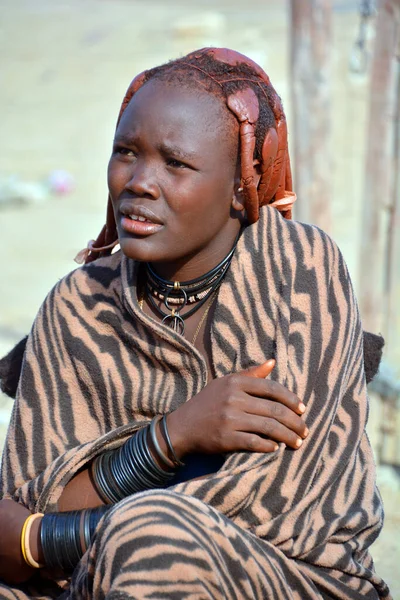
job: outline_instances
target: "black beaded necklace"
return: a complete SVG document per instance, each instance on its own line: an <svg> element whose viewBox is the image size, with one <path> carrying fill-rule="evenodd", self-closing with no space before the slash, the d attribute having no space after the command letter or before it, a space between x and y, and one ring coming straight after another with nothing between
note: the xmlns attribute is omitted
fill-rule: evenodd
<svg viewBox="0 0 400 600"><path fill-rule="evenodd" d="M202 276L185 282L171 281L164 279L155 272L149 263L146 264L146 276L145 291L149 301L153 308L159 313L162 318L162 323L167 325L180 334L184 336L185 326L184 320L191 316L203 306L220 285L231 263L238 239L237 238L233 247L226 257L215 267ZM189 310L182 315L181 311L187 304L194 304L193 308ZM157 303L156 299L161 300L166 308L171 313L166 313Z"/></svg>

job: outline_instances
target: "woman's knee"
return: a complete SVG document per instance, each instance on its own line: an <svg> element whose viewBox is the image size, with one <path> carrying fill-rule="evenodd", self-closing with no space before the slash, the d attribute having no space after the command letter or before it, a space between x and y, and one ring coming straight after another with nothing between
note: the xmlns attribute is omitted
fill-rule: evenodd
<svg viewBox="0 0 400 600"><path fill-rule="evenodd" d="M114 506L106 515L99 529L106 529L110 532L114 530L118 532L120 536L123 531L142 535L154 533L161 537L165 535L174 537L174 533L192 532L197 537L203 528L206 534L210 527L222 525L223 516L196 498L164 490L156 490L138 494L125 499Z"/></svg>
<svg viewBox="0 0 400 600"><path fill-rule="evenodd" d="M149 587L157 587L157 580L174 582L183 577L188 585L199 578L199 571L213 572L212 566L219 557L214 544L210 542L210 528L214 511L195 498L179 495L172 492L158 490L129 497L114 506L105 516L100 523L87 557L86 582L90 579L92 589L103 589L107 580L111 589L125 588L123 582L128 577L135 597L142 597L136 589L140 582L140 593ZM79 580L77 572L75 580Z"/></svg>

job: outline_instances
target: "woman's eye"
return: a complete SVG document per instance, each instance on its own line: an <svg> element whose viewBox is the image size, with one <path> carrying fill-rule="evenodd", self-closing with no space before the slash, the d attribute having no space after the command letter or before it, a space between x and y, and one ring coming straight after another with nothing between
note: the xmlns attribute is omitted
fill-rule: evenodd
<svg viewBox="0 0 400 600"><path fill-rule="evenodd" d="M177 159L171 159L173 158L169 159L168 158L167 164L172 167L175 168L184 168L189 166Z"/></svg>
<svg viewBox="0 0 400 600"><path fill-rule="evenodd" d="M119 155L130 157L134 157L135 155L135 153L130 149L123 147L118 146L114 147L114 154Z"/></svg>

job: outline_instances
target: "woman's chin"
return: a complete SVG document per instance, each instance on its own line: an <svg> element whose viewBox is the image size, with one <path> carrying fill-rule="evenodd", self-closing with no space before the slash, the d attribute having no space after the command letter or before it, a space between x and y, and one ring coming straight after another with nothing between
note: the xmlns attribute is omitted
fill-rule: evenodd
<svg viewBox="0 0 400 600"><path fill-rule="evenodd" d="M158 248L147 238L142 237L140 238L127 237L123 236L120 240L120 246L121 250L127 258L141 262L151 262L165 259L165 252Z"/></svg>

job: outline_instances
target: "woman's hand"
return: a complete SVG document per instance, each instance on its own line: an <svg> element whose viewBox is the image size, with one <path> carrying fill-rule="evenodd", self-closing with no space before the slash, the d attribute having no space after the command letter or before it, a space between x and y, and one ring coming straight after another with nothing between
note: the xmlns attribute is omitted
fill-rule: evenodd
<svg viewBox="0 0 400 600"><path fill-rule="evenodd" d="M278 448L277 442L282 442L294 449L298 449L307 435L308 430L301 416L306 408L298 397L279 383L265 379L274 367L276 361L270 360L260 366L213 380L198 394L169 415L167 421L169 433L176 453L181 458L191 452L208 453L222 453L235 451L272 452Z"/></svg>
<svg viewBox="0 0 400 600"><path fill-rule="evenodd" d="M11 500L0 500L0 580L10 584L19 584L29 579L35 571L25 563L21 550L20 541L23 525L26 519L31 513L25 507Z"/></svg>

